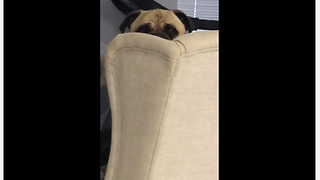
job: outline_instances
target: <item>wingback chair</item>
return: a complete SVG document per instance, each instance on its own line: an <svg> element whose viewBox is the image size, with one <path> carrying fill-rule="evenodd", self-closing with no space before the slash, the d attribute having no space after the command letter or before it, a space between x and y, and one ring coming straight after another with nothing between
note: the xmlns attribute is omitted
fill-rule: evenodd
<svg viewBox="0 0 320 180"><path fill-rule="evenodd" d="M218 100L219 80L218 75L219 71L218 58L219 48L218 31L202 31L183 35L171 41L143 33L126 33L117 35L108 45L104 65L112 115L112 132L111 149L105 180L218 180L219 165L218 126Z"/></svg>

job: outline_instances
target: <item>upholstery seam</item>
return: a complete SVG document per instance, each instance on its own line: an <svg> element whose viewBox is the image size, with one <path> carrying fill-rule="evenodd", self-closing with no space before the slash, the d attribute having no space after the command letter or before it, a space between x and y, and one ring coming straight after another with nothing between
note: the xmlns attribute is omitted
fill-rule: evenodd
<svg viewBox="0 0 320 180"><path fill-rule="evenodd" d="M184 44L179 40L175 40L175 42L180 48L180 53L181 51L181 46L182 46L184 51L182 52L185 53L186 52L186 48Z"/></svg>
<svg viewBox="0 0 320 180"><path fill-rule="evenodd" d="M171 78L167 92L166 101L164 107L164 108L161 119L158 132L157 131L156 141L153 149L151 161L147 180L151 180L150 179L151 172L153 168L152 168L154 161L154 156L158 142L159 138L163 123L163 120L167 110L167 106L171 89L172 87L172 83L178 67L176 67L180 65L180 63L181 55L177 60L178 63L175 64L174 70L172 74Z"/></svg>
<svg viewBox="0 0 320 180"><path fill-rule="evenodd" d="M114 102L116 106L115 108L117 109L116 112L112 113L112 107L110 106L112 118L113 119L112 126L112 132L116 133L116 135L113 135L113 133L111 133L111 136L117 141L111 141L111 145L113 143L115 143L113 147L115 147L113 150L114 155L114 159L112 164L109 165L111 165L113 170L112 174L111 179L112 180L116 177L118 167L114 165L118 164L117 163L119 158L119 149L120 133L119 133L121 126L121 121L119 121L119 114L121 114L117 111L119 111L118 103L116 103ZM109 70L112 69L112 70L113 71L109 72L112 76L112 81L113 89L115 97L115 101L119 101L119 95L117 92L118 87L117 86L115 79L116 79L116 75L114 70L115 68L115 63L114 58L111 58L108 54L107 57L108 58L110 59L105 63L110 67ZM118 122L117 120L118 131L114 131L114 128L113 128L115 120L114 117L115 114L118 118ZM107 71L108 69L109 68L106 68ZM110 98L109 96L109 100L110 102ZM110 156L109 159L110 160L111 160Z"/></svg>
<svg viewBox="0 0 320 180"><path fill-rule="evenodd" d="M187 49L183 42L177 39L176 41L175 39L176 44L180 45L179 44L184 48L184 54L189 54L196 53L204 51L212 50L213 49L217 51L219 50L219 46L213 47L204 48L196 50L194 50L191 52L187 52Z"/></svg>
<svg viewBox="0 0 320 180"><path fill-rule="evenodd" d="M205 49L198 51L191 52L189 53L185 53L181 55L181 57L186 58L187 56L187 58L192 56L201 54L202 53L207 53L212 51L213 52L217 52L220 50L216 48L207 48L209 49Z"/></svg>

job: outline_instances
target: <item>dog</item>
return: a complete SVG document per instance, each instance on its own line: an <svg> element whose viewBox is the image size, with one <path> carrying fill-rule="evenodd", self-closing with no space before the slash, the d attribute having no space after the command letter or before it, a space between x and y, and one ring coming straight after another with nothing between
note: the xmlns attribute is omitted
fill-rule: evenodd
<svg viewBox="0 0 320 180"><path fill-rule="evenodd" d="M192 32L194 25L189 19L186 14L181 11L176 9L174 10L169 10L156 9L152 10L144 11L146 10L140 10L134 11L128 14L128 16L124 19L119 28L122 33L124 33L127 27L131 32L137 32L146 33L160 37L169 40L171 40L186 33L186 31ZM100 87L106 86L106 76L104 67L105 65L105 58L101 56L100 61Z"/></svg>
<svg viewBox="0 0 320 180"><path fill-rule="evenodd" d="M172 10L155 9L153 10L140 10L134 11L128 14L128 16L124 19L119 28L122 33L124 33L126 28L128 28L130 32L138 32L145 33L153 35L169 40L173 40L173 39L186 33L186 29L191 33L193 29L193 24L186 15L186 14L181 11L176 9Z"/></svg>

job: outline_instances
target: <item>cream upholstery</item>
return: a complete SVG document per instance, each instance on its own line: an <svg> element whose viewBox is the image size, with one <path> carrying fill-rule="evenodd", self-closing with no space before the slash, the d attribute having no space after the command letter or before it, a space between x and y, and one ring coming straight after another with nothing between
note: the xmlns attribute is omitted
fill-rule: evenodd
<svg viewBox="0 0 320 180"><path fill-rule="evenodd" d="M127 33L116 36L109 44L107 48L105 68L112 115L112 138L111 151L106 173L105 180L218 180L218 46L218 31L204 31L183 35L171 41L147 34L137 33Z"/></svg>

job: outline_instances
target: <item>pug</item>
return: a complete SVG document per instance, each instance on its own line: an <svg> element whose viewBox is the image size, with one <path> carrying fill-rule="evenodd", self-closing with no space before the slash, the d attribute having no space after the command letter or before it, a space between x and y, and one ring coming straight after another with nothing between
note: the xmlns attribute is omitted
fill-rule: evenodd
<svg viewBox="0 0 320 180"><path fill-rule="evenodd" d="M186 33L186 29L191 33L193 29L193 24L186 15L182 11L178 10L171 10L156 9L152 10L139 10L131 12L123 21L120 26L120 30L123 34L126 28L128 28L130 32L138 32L145 33L153 35L169 40L171 40Z"/></svg>

